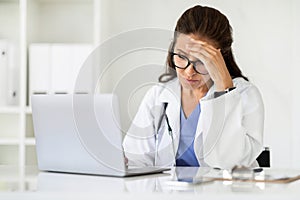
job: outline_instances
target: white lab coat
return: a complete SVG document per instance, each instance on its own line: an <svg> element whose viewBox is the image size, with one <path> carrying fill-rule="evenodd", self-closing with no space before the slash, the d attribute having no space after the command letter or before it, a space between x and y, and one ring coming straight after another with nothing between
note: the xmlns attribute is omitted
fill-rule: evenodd
<svg viewBox="0 0 300 200"><path fill-rule="evenodd" d="M210 88L206 96L200 99L201 112L199 118L194 141L194 150L200 166L207 166L228 169L232 168L234 165L257 166L256 158L261 152L263 148L264 108L262 98L258 89L252 83L248 82L241 78L237 78L232 81L236 89L216 98L213 97L214 89L214 85ZM176 153L179 145L180 128L181 87L177 77L165 84L158 84L149 89L142 102L130 128L124 139L123 145L125 154L129 161L129 165L142 166L171 166L175 164L175 156L173 152ZM169 119L169 123L173 131L173 143L168 131L168 127L164 117L160 126L159 121L162 117L164 101L168 103L166 114ZM158 132L158 151L156 155L155 136Z"/></svg>

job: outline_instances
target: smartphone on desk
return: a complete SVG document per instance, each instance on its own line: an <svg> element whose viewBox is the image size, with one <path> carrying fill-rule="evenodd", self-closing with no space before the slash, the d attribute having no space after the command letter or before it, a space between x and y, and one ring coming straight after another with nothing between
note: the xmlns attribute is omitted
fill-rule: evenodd
<svg viewBox="0 0 300 200"><path fill-rule="evenodd" d="M191 186L207 183L213 182L215 180L212 178L207 178L201 177L197 178L191 177L182 178L183 177L176 179L168 181L167 183L166 181L167 185L172 186L181 186L179 187L186 186Z"/></svg>

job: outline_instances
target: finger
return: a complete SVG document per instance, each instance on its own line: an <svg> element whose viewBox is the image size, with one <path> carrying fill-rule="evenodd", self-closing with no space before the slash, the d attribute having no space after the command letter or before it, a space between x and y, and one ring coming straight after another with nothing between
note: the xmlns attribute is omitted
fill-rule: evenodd
<svg viewBox="0 0 300 200"><path fill-rule="evenodd" d="M193 56L198 55L197 52L201 53L204 57L204 58L202 56L202 59L205 59L205 60L201 60L200 58L200 60L204 62L205 61L206 61L206 63L209 61L214 62L218 62L218 60L223 59L222 55L220 51L221 50L218 50L214 51L202 48L192 48L190 49L189 50L189 54L192 55L193 53ZM199 60L199 57L195 57L198 58Z"/></svg>
<svg viewBox="0 0 300 200"><path fill-rule="evenodd" d="M207 50L202 48L198 49L199 48L192 48L194 49L190 49L189 52L190 55L200 60L205 64L207 64L209 62L216 62L218 60L218 56L216 52Z"/></svg>
<svg viewBox="0 0 300 200"><path fill-rule="evenodd" d="M211 57L212 53L203 48L191 47L193 48L189 48L188 50L190 55L191 54L194 53L192 54L198 53L196 52L203 54L201 55L205 56L205 59L210 59L212 56ZM196 58L198 58L197 56Z"/></svg>
<svg viewBox="0 0 300 200"><path fill-rule="evenodd" d="M216 48L208 43L200 40L196 40L191 38L190 41L191 42L187 44L190 44L192 47L193 43L194 45L198 44L196 45L201 45L202 47L207 48L213 51L217 51L219 49L217 48Z"/></svg>
<svg viewBox="0 0 300 200"><path fill-rule="evenodd" d="M195 51L191 51L190 54L192 56L202 61L208 71L211 72L211 70L214 70L212 69L218 66L218 58L216 57L212 57L211 55L204 52Z"/></svg>
<svg viewBox="0 0 300 200"><path fill-rule="evenodd" d="M209 56L210 53L213 53L209 50L207 50L207 49L204 45L203 43L198 42L197 44L195 43L190 43L186 44L186 48L189 52L188 53L192 51L195 52L201 52L203 55L208 56Z"/></svg>
<svg viewBox="0 0 300 200"><path fill-rule="evenodd" d="M196 40L192 38L190 38L189 42L191 43L204 45L208 43L207 42L200 40Z"/></svg>
<svg viewBox="0 0 300 200"><path fill-rule="evenodd" d="M189 41L195 43L201 43L203 44L208 43L206 41L192 38L190 36Z"/></svg>
<svg viewBox="0 0 300 200"><path fill-rule="evenodd" d="M202 61L205 65L208 59L209 54L206 52L202 50L203 51L195 50L191 50L189 51L189 55L190 55L197 59L201 61Z"/></svg>
<svg viewBox="0 0 300 200"><path fill-rule="evenodd" d="M201 52L193 51L194 52L190 52L190 55L200 60L201 60L201 63L202 61L206 69L209 73L210 75L211 73L213 64L211 64L215 62L213 61L208 59L207 56L203 55Z"/></svg>
<svg viewBox="0 0 300 200"><path fill-rule="evenodd" d="M197 44L196 46L195 44L193 45L187 44L186 47L189 51L195 51L204 52L202 53L207 54L208 57L216 56L218 54L219 50L214 48L209 47L209 46ZM208 53L205 53L206 52Z"/></svg>

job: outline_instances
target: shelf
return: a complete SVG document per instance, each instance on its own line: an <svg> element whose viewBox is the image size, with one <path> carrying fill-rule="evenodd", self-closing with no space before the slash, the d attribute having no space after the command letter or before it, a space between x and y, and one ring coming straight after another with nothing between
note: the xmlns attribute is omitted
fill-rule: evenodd
<svg viewBox="0 0 300 200"><path fill-rule="evenodd" d="M0 113L5 114L16 114L20 113L21 110L20 107L16 106L1 106L0 109Z"/></svg>
<svg viewBox="0 0 300 200"><path fill-rule="evenodd" d="M5 139L1 139L1 142L3 142L6 144L0 145L0 165L16 165L17 162L18 164L19 158L19 144L21 143L16 143L16 140Z"/></svg>
<svg viewBox="0 0 300 200"><path fill-rule="evenodd" d="M36 146L32 145L27 145L26 148L25 166L37 166L37 161Z"/></svg>
<svg viewBox="0 0 300 200"><path fill-rule="evenodd" d="M33 0L36 2L44 3L55 4L70 3L74 4L75 3L93 3L93 0Z"/></svg>
<svg viewBox="0 0 300 200"><path fill-rule="evenodd" d="M32 114L32 110L31 107L27 106L25 110L25 113L28 114Z"/></svg>
<svg viewBox="0 0 300 200"><path fill-rule="evenodd" d="M34 146L36 143L35 138L31 137L33 138L26 138L25 141L25 145L32 146Z"/></svg>
<svg viewBox="0 0 300 200"><path fill-rule="evenodd" d="M17 114L21 112L21 108L17 106L3 106L1 107L0 105L0 114ZM30 106L27 106L25 109L25 113L27 114L31 114L32 112L32 110Z"/></svg>
<svg viewBox="0 0 300 200"><path fill-rule="evenodd" d="M0 40L12 45L17 54L11 57L12 61L9 62L10 69L18 69L9 73L5 71L5 79L10 81L0 85L6 88L6 84L17 90L17 101L10 101L11 97L4 101L7 94L1 91L0 98L0 135L0 164L6 164L17 165L18 171L22 172L21 168L27 165L37 166L36 152L35 147L36 143L34 135L31 106L26 106L30 102L28 98L30 96L28 86L30 75L28 71L29 67L29 54L28 47L33 43L41 43L84 44L89 44L91 45L98 44L100 40L100 12L100 0L0 0ZM10 102L9 106L6 102Z"/></svg>
<svg viewBox="0 0 300 200"><path fill-rule="evenodd" d="M1 138L0 141L0 145L19 145L19 140L15 138Z"/></svg>
<svg viewBox="0 0 300 200"><path fill-rule="evenodd" d="M19 170L17 166L15 165L0 165L0 180L3 181L3 180L13 182L17 182L19 181L19 177L17 177L14 175L19 173ZM25 181L30 182L34 182L35 180L36 175L39 171L37 167L29 165L30 166L24 166L24 169L26 174Z"/></svg>

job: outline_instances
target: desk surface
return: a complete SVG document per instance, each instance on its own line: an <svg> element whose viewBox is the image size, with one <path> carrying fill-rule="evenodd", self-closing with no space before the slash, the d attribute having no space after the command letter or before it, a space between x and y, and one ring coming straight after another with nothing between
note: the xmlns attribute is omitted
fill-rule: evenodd
<svg viewBox="0 0 300 200"><path fill-rule="evenodd" d="M89 197L88 199L108 197L111 199L150 199L156 198L171 199L179 199L183 194L185 199L195 199L195 194L208 199L215 199L219 198L226 199L240 199L242 195L244 198L255 199L282 199L288 197L288 199L299 199L300 193L300 180L286 184L259 183L247 182L225 181L218 181L190 186L178 186L170 185L169 182L177 172L175 168L164 173L151 175L122 178L109 177L89 175L82 175L58 173L41 172L35 167L27 167L25 171L25 175L20 175L16 167L8 166L0 166L0 199L25 199L56 198L62 198L71 197L74 199L85 199ZM282 174L300 174L300 170L286 170L264 169L265 173ZM198 168L196 173L201 173L208 168ZM134 193L134 198L132 196Z"/></svg>

